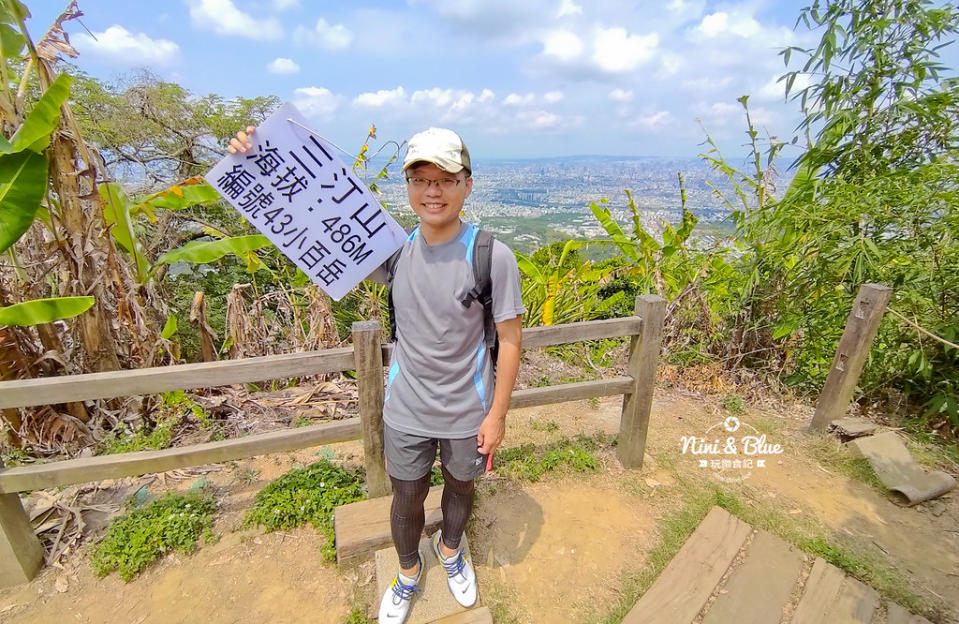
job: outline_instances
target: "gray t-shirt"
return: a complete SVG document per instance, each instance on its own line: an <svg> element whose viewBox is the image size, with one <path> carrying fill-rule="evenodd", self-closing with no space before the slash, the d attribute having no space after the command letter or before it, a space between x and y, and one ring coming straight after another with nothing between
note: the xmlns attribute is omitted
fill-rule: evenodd
<svg viewBox="0 0 959 624"><path fill-rule="evenodd" d="M397 334L397 339L390 364L384 408L384 421L395 430L419 436L456 439L475 436L491 405L494 385L493 364L484 343L483 308L477 301L467 308L460 302L473 286L472 249L478 228L463 222L457 235L446 243L428 245L417 228L403 248L395 268L392 286ZM498 323L524 313L517 262L509 247L498 241L493 241L491 278L494 321Z"/></svg>

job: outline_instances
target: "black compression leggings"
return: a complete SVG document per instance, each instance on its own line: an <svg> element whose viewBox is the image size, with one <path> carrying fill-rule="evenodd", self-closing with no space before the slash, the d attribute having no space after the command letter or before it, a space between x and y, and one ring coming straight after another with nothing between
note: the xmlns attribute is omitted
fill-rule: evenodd
<svg viewBox="0 0 959 624"><path fill-rule="evenodd" d="M418 546L425 522L424 503L429 490L429 473L419 480L400 480L390 476L393 488L393 501L391 509L391 532L398 555L401 569L410 569L418 564ZM458 548L470 514L474 496L474 482L456 480L443 466L442 470L445 482L442 499L443 525L443 542L450 548Z"/></svg>

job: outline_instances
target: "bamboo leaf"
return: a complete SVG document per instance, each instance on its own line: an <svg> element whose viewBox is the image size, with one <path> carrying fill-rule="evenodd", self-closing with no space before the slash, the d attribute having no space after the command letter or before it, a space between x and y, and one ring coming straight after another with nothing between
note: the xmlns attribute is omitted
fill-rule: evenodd
<svg viewBox="0 0 959 624"><path fill-rule="evenodd" d="M30 326L78 316L93 306L95 301L94 297L88 296L80 296L76 297L65 297L33 300L5 307L0 307L0 325Z"/></svg>
<svg viewBox="0 0 959 624"><path fill-rule="evenodd" d="M249 235L211 241L192 241L183 246L165 253L157 259L157 264L171 264L179 261L194 263L209 263L229 254L233 254L245 259L244 254L249 251L257 250L270 245L269 239L261 235Z"/></svg>
<svg viewBox="0 0 959 624"><path fill-rule="evenodd" d="M0 155L0 253L13 245L27 230L33 222L37 211L42 201L47 184L47 162L45 157L32 151L25 151Z"/></svg>
<svg viewBox="0 0 959 624"><path fill-rule="evenodd" d="M14 151L29 149L38 153L43 151L49 144L51 134L58 125L61 107L68 97L73 77L64 73L58 76L37 102L33 109L13 136L10 142Z"/></svg>

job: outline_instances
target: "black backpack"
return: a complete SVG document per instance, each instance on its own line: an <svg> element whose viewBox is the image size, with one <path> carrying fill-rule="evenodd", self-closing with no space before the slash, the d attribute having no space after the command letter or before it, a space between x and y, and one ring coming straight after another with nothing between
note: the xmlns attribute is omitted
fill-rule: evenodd
<svg viewBox="0 0 959 624"><path fill-rule="evenodd" d="M472 251L474 286L461 301L464 307L470 307L474 301L478 301L484 308L484 341L493 365L494 375L498 353L498 339L492 309L492 290L491 275L493 236L486 230L478 229ZM397 332L392 287L396 266L405 245L391 256L387 264L387 279L390 286L388 294L389 331L389 341L396 342Z"/></svg>

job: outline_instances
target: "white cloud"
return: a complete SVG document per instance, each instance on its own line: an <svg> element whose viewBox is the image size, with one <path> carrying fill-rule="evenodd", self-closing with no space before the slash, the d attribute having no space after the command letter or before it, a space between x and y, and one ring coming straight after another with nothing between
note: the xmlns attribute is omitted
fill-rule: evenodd
<svg viewBox="0 0 959 624"><path fill-rule="evenodd" d="M742 106L737 102L728 102L723 101L714 103L701 102L697 103L692 109L695 114L704 120L712 124L720 125L724 125L741 117L744 113Z"/></svg>
<svg viewBox="0 0 959 624"><path fill-rule="evenodd" d="M492 90L484 88L480 96L477 100L477 102L484 103L492 100L496 97Z"/></svg>
<svg viewBox="0 0 959 624"><path fill-rule="evenodd" d="M361 106L372 107L395 106L407 103L406 91L401 85L396 88L391 90L380 90L376 92L370 92L362 93L354 98L353 103Z"/></svg>
<svg viewBox="0 0 959 624"><path fill-rule="evenodd" d="M274 18L262 19L255 19L250 15L241 11L233 4L232 0L189 0L191 20L195 26L212 31L221 35L235 36L258 40L272 40L279 39L283 34L283 30L278 20Z"/></svg>
<svg viewBox="0 0 959 624"><path fill-rule="evenodd" d="M284 11L291 8L300 6L300 0L272 0L273 7L278 11Z"/></svg>
<svg viewBox="0 0 959 624"><path fill-rule="evenodd" d="M752 16L735 13L717 12L704 17L696 30L707 38L713 38L727 33L746 38L756 36L762 29L758 22Z"/></svg>
<svg viewBox="0 0 959 624"><path fill-rule="evenodd" d="M779 81L779 75L773 75L766 84L759 88L755 95L759 99L769 101L783 101L785 98L785 80ZM793 95L804 89L810 85L810 75L801 73L796 75L789 95Z"/></svg>
<svg viewBox="0 0 959 624"><path fill-rule="evenodd" d="M532 104L535 98L534 94L530 93L524 95L520 95L515 93L511 93L503 100L503 104L509 106L524 106Z"/></svg>
<svg viewBox="0 0 959 624"><path fill-rule="evenodd" d="M535 129L548 129L556 127L560 125L562 121L562 117L556 114L545 111L524 111L518 115L518 118L530 128Z"/></svg>
<svg viewBox="0 0 959 624"><path fill-rule="evenodd" d="M659 41L659 36L655 33L647 35L629 35L625 28L615 27L609 29L597 28L594 34L594 52L592 56L593 60L602 70L613 73L631 71L640 65L649 61L654 57Z"/></svg>
<svg viewBox="0 0 959 624"><path fill-rule="evenodd" d="M673 116L669 111L661 110L642 115L633 120L631 126L653 131L662 129L673 121Z"/></svg>
<svg viewBox="0 0 959 624"><path fill-rule="evenodd" d="M75 41L79 50L109 59L123 65L166 65L172 62L179 51L179 46L174 42L163 39L152 39L144 33L132 33L119 25L112 25L104 31L91 36L85 33L75 34Z"/></svg>
<svg viewBox="0 0 959 624"><path fill-rule="evenodd" d="M547 103L556 103L563 100L565 96L563 92L556 90L544 93L544 98Z"/></svg>
<svg viewBox="0 0 959 624"><path fill-rule="evenodd" d="M341 97L322 87L305 87L303 88L298 88L294 91L293 102L306 116L324 119L329 119L338 108L340 103Z"/></svg>
<svg viewBox="0 0 959 624"><path fill-rule="evenodd" d="M691 79L686 79L682 81L681 85L684 90L696 92L712 92L721 90L729 86L733 81L732 76L725 76L723 77L707 77Z"/></svg>
<svg viewBox="0 0 959 624"><path fill-rule="evenodd" d="M323 18L319 18L312 30L299 25L294 32L294 42L318 45L330 50L342 50L348 48L354 40L354 34L342 24L331 25Z"/></svg>
<svg viewBox="0 0 959 624"><path fill-rule="evenodd" d="M581 15L583 11L582 6L578 5L572 0L561 0L560 8L557 13L557 18L572 15Z"/></svg>
<svg viewBox="0 0 959 624"><path fill-rule="evenodd" d="M569 61L576 58L582 53L584 46L582 40L575 34L569 31L563 30L556 30L547 33L543 41L543 54L554 57L562 61Z"/></svg>
<svg viewBox="0 0 959 624"><path fill-rule="evenodd" d="M294 74L300 72L300 66L292 60L287 58L278 57L267 65L267 69L270 73L279 74Z"/></svg>
<svg viewBox="0 0 959 624"><path fill-rule="evenodd" d="M630 90L625 90L618 88L612 90L609 94L609 98L614 101L623 103L631 101L633 98L633 92Z"/></svg>

